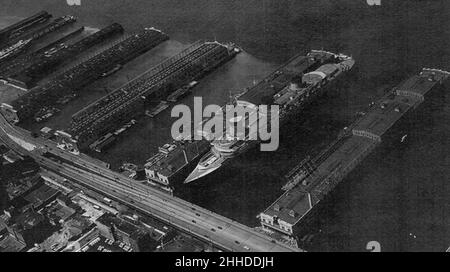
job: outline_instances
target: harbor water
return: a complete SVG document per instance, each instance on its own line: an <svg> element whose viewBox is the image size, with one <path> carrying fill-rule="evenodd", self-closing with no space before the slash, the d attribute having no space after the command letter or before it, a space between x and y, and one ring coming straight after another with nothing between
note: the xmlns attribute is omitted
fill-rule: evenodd
<svg viewBox="0 0 450 272"><path fill-rule="evenodd" d="M224 104L231 93L237 93L261 79L294 54L305 53L311 49L323 49L352 55L356 61L352 74L334 86L329 94L313 103L309 109L296 115L281 130L280 148L275 152L261 152L257 149L251 150L216 172L189 185L179 193L183 198L216 212L251 226L258 226L257 215L280 196L285 174L308 154L313 154L331 142L342 128L349 124L358 112L362 111L375 99L407 77L418 73L423 66L450 70L450 1L412 1L408 0L382 1L381 6L369 6L365 0L304 0L300 1L280 0L172 0L163 1L143 0L81 0L81 6L69 6L65 0L0 0L0 28L40 10L46 10L55 17L67 14L75 15L83 25L93 28L100 28L114 22L122 24L128 32L153 26L167 33L172 39L134 60L112 76L98 81L80 91L81 96L67 105L60 114L49 120L45 125L63 130L69 124L71 115L89 103L198 40L216 40L222 42L234 42L243 48L244 52L204 78L193 90L193 95L202 96L205 104ZM368 241L378 241L383 251L444 251L450 244L450 151L450 90L442 90L430 100L404 142L389 145L363 162L338 188L329 195L320 208L320 226L310 231L314 235L308 246L310 250L325 251L365 251ZM170 141L170 130L173 119L168 108L154 119L143 118L104 153L94 155L117 167L126 162L141 164L155 152L158 146ZM0 99L10 99L19 94L0 85ZM188 96L180 102L192 106L193 96ZM38 129L44 125L30 125L30 129Z"/></svg>

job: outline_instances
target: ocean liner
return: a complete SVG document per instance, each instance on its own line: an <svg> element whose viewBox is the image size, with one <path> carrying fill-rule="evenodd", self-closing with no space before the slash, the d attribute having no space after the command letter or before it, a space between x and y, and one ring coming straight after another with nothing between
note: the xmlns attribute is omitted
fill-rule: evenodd
<svg viewBox="0 0 450 272"><path fill-rule="evenodd" d="M305 56L299 55L292 58L274 72L260 82L237 97L233 103L236 105L255 108L260 105L279 105L279 114L280 125L286 121L292 113L297 112L323 94L325 89L324 87L343 73L350 70L355 63L352 57L346 55L333 53L321 50L312 50ZM244 140L247 139L252 139L247 126L244 132L248 134L243 137L236 137L236 134L232 128L236 128L236 123L247 122L243 124L250 126L249 116L240 117L238 116L225 121L224 132L224 136L211 140L211 150L203 156L194 170L186 179L184 183L188 183L205 176L220 168L228 160L241 154L260 141L256 140ZM233 135L228 135L231 130ZM228 131L225 126L229 126ZM207 136L202 132L202 136Z"/></svg>

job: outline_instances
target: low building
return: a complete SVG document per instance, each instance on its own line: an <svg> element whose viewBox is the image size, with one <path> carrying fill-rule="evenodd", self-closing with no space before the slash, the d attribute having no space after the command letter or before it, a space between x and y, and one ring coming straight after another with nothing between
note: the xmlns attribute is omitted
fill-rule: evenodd
<svg viewBox="0 0 450 272"><path fill-rule="evenodd" d="M97 220L96 224L100 234L108 239L115 241L119 241L124 243L131 247L133 251L137 252L142 251L150 251L156 248L158 242L152 239L147 231L137 222L132 222L115 216L111 214L105 214Z"/></svg>
<svg viewBox="0 0 450 272"><path fill-rule="evenodd" d="M61 192L57 190L44 184L38 188L30 193L23 198L30 203L31 203L34 209L37 210L55 200L56 198L60 193Z"/></svg>
<svg viewBox="0 0 450 272"><path fill-rule="evenodd" d="M15 156L9 151L5 153L5 156L9 156L14 161L9 164L3 166L0 175L0 179L10 180L15 179L20 179L25 177L32 176L38 173L41 167L30 157L24 156L26 157Z"/></svg>
<svg viewBox="0 0 450 272"><path fill-rule="evenodd" d="M114 234L113 224L111 224L111 221L110 216L112 215L106 214L102 215L104 216L99 217L95 223L99 232L100 235L104 237L113 241L115 241Z"/></svg>
<svg viewBox="0 0 450 272"><path fill-rule="evenodd" d="M25 194L34 188L41 183L39 176L40 167L34 160L25 156L23 160L18 160L13 163L7 164L2 166L2 170L0 172L0 180L4 185L8 197L7 198L8 201L16 199L21 196ZM17 208L17 204L13 206Z"/></svg>
<svg viewBox="0 0 450 272"><path fill-rule="evenodd" d="M159 152L150 158L145 165L145 173L149 181L153 181L168 187L172 187L177 183L181 181L190 170L190 166L195 165L198 160L210 149L210 145L208 141L201 140L203 141L183 142L176 142L172 144L167 144L159 148Z"/></svg>
<svg viewBox="0 0 450 272"><path fill-rule="evenodd" d="M372 103L367 112L360 118L350 125L350 129L346 128L339 138L323 151L313 161L320 162L311 169L305 172L304 178L296 185L285 193L273 203L259 216L263 228L280 232L287 235L295 236L301 232L301 223L307 222L313 212L313 208L330 192L374 150L381 142L385 143L394 140L400 140L400 135L406 135L401 131L393 130L394 125L401 128L401 124L428 96L430 91L447 79L450 73L444 71L432 69L423 69L419 75L412 77L385 94L378 102Z"/></svg>
<svg viewBox="0 0 450 272"><path fill-rule="evenodd" d="M54 134L54 130L48 127L43 127L40 131L40 136L47 139L51 138Z"/></svg>
<svg viewBox="0 0 450 272"><path fill-rule="evenodd" d="M9 227L1 220L0 221L0 252L18 252L22 250L26 247L26 244L24 239L22 235L13 228Z"/></svg>
<svg viewBox="0 0 450 272"><path fill-rule="evenodd" d="M20 155L15 152L11 150L8 150L4 155L3 153L3 158L9 163L14 163L23 159Z"/></svg>
<svg viewBox="0 0 450 272"><path fill-rule="evenodd" d="M74 239L76 240L71 242L61 251L66 252L72 252L87 251L89 247L89 243L98 238L99 234L97 228L93 228L83 234L79 235L78 239Z"/></svg>
<svg viewBox="0 0 450 272"><path fill-rule="evenodd" d="M56 200L52 202L49 206L44 209L45 213L45 214L50 221L53 224L66 222L76 214L77 210L80 210L81 208L75 204L71 202L67 202L66 203L64 195L63 197L59 196Z"/></svg>
<svg viewBox="0 0 450 272"><path fill-rule="evenodd" d="M263 228L280 232L290 236L297 234L296 228L298 227L297 223L301 220L304 214L311 210L314 204L309 193L299 190L291 190L284 194L268 208L264 212L259 215L261 223Z"/></svg>

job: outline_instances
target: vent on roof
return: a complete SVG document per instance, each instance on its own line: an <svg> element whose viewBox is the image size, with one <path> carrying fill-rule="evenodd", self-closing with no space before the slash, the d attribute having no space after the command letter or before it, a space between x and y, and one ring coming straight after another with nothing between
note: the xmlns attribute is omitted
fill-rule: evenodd
<svg viewBox="0 0 450 272"><path fill-rule="evenodd" d="M275 212L276 211L280 211L280 207L279 204L275 204L274 207Z"/></svg>

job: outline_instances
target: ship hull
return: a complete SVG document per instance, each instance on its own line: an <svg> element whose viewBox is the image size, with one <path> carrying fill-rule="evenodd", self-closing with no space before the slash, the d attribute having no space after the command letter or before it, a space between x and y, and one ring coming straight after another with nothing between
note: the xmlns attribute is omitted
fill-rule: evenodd
<svg viewBox="0 0 450 272"><path fill-rule="evenodd" d="M342 55L338 57L340 61L338 71L328 77L322 73L323 77L322 80L303 89L307 94L302 93L293 100L295 102L290 101L280 106L280 119L279 123L280 127L284 126L294 113L297 113L301 110L305 110L310 104L329 91L330 91L330 85L340 79L354 66L354 60L343 55L344 59L340 58ZM240 155L261 141L252 141L250 142L242 142L239 147L232 151L225 151L226 155L221 154L220 150L224 148L221 147L215 148L213 143L212 152L217 158L215 160L221 160L224 162ZM212 165L203 168L198 166L195 171L191 173L185 183L191 182L208 174L213 172L223 165L222 162L220 166ZM315 75L319 74L314 69Z"/></svg>
<svg viewBox="0 0 450 272"><path fill-rule="evenodd" d="M184 184L187 184L203 177L210 174L223 166L229 159L230 158L221 157L216 159L213 163L205 167L203 166L199 163L189 176L185 179ZM213 157L211 156L216 156L211 152L209 152L203 156L200 160L201 161L207 160L207 159Z"/></svg>

